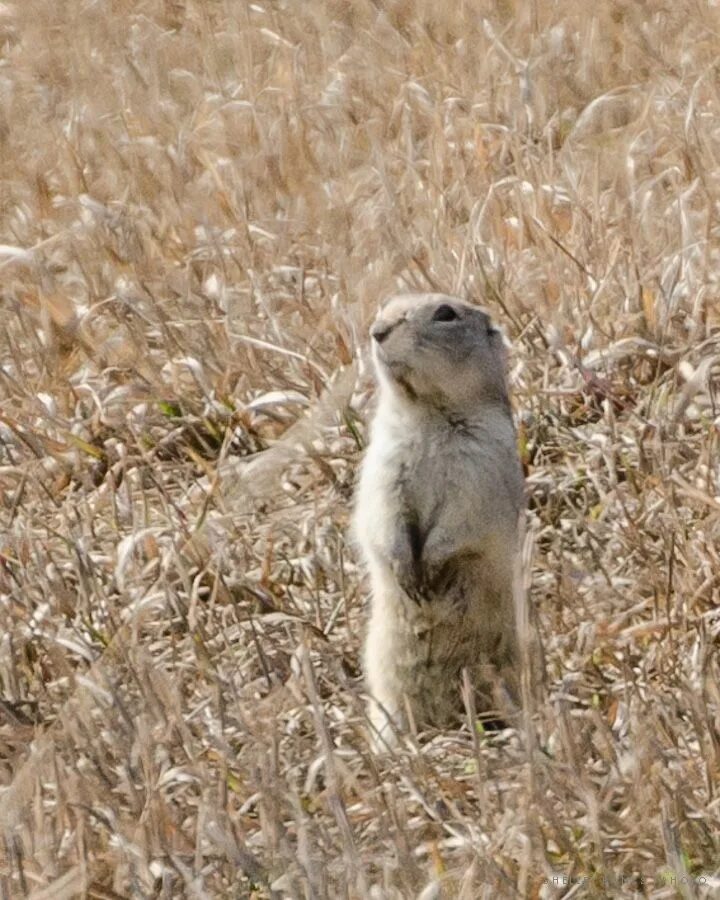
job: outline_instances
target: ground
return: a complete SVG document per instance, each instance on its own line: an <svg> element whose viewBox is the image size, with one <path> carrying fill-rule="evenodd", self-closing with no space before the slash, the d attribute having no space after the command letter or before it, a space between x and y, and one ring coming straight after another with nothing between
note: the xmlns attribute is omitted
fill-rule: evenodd
<svg viewBox="0 0 720 900"><path fill-rule="evenodd" d="M0 753L0 896L43 898L283 898L710 897L720 888L720 679L716 649L720 624L720 289L720 72L717 61L720 8L699 0L527 2L142 0L0 2ZM362 352L377 301L398 289L454 292L489 308L512 342L510 372L529 499L528 582L548 665L544 690L516 728L486 734L477 724L406 740L393 755L375 755L368 742L359 660L367 592L347 530L352 491L372 409L372 386Z"/></svg>

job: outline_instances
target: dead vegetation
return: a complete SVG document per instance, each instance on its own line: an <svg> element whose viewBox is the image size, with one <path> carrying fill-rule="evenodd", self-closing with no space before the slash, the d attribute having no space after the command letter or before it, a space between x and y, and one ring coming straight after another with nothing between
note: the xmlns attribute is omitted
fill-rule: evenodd
<svg viewBox="0 0 720 900"><path fill-rule="evenodd" d="M0 896L43 898L217 897L400 898L715 896L720 884L720 687L717 656L720 580L720 296L720 79L717 56L720 11L703 2L464 2L113 0L71 3L19 0L0 4L0 311L0 780ZM515 344L513 375L536 547L532 587L548 658L548 688L528 731L487 735L466 728L374 758L367 744L358 661L364 589L344 530L368 411L369 386L351 370L378 298L397 288L446 290L483 301L506 326Z"/></svg>

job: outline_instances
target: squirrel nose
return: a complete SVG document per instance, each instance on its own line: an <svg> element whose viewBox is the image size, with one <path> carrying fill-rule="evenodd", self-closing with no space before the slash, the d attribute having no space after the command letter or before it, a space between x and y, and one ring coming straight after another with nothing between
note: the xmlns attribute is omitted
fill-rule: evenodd
<svg viewBox="0 0 720 900"><path fill-rule="evenodd" d="M392 329L392 325L382 321L376 321L372 326L370 330L370 334L378 343L382 343L389 334Z"/></svg>

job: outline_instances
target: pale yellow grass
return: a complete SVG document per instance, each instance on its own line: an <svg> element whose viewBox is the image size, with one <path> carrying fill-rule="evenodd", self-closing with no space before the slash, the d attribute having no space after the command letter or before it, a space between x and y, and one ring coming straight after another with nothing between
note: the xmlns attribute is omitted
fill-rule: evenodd
<svg viewBox="0 0 720 900"><path fill-rule="evenodd" d="M719 556L720 210L720 11L702 2L479 2L131 0L18 0L0 4L0 529L0 897L473 898L519 897L716 896L720 885ZM515 342L512 371L535 543L531 593L547 651L547 688L526 728L488 736L461 729L406 743L393 757L373 757L368 744L358 661L365 593L346 531L351 493L370 409L368 378L352 369L378 298L398 288L456 292L489 306Z"/></svg>

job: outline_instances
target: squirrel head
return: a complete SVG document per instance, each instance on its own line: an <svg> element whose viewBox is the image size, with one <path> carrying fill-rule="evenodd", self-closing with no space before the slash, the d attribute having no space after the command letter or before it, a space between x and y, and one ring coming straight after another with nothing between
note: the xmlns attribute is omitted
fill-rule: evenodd
<svg viewBox="0 0 720 900"><path fill-rule="evenodd" d="M391 297L381 308L371 328L372 353L381 387L401 400L462 419L472 418L489 405L509 407L506 373L506 356L503 335L483 309L444 294L403 294Z"/></svg>

